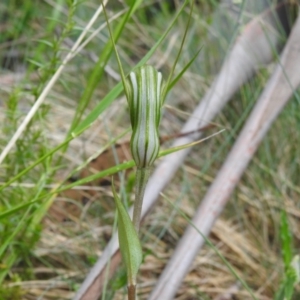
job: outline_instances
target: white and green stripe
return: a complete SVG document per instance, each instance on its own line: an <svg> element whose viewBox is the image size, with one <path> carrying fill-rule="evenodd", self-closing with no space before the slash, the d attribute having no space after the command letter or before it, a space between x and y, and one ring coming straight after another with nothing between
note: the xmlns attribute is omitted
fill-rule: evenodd
<svg viewBox="0 0 300 300"><path fill-rule="evenodd" d="M160 121L161 109L164 100L162 97L163 86L164 86L162 74L154 69L152 66L147 65L139 68L135 71L130 73L126 81L126 85L128 93L128 101L130 112L131 123L133 131L131 139L131 152L138 168L145 168L151 166L155 160L159 152L159 134L158 129Z"/></svg>

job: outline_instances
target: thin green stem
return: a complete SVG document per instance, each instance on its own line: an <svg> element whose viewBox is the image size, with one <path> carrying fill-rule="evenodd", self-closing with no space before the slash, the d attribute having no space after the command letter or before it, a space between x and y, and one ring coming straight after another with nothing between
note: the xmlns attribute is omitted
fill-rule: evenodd
<svg viewBox="0 0 300 300"><path fill-rule="evenodd" d="M132 222L138 234L139 231L140 222L142 207L143 201L146 185L148 181L150 173L150 168L138 168L136 172L135 187L135 198L133 215L133 219Z"/></svg>
<svg viewBox="0 0 300 300"><path fill-rule="evenodd" d="M187 35L189 26L191 21L194 4L195 1L192 1L191 7L187 24L185 30L184 35L182 41L180 45L179 51L177 55L168 78L167 81L165 88L163 92L163 101L165 101L166 95L169 89L169 86L171 82L175 69L179 59L182 52L184 43Z"/></svg>

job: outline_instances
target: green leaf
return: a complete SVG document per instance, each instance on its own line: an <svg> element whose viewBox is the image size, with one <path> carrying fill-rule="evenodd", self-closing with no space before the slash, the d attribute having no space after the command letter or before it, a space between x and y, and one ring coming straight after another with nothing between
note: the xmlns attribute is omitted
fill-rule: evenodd
<svg viewBox="0 0 300 300"><path fill-rule="evenodd" d="M275 300L291 300L294 292L294 288L299 279L299 257L295 256L292 260L293 245L292 247L292 237L288 221L288 217L284 208L281 212L281 218L280 235L282 247L282 252L285 269L284 275L280 286L278 291L275 296Z"/></svg>
<svg viewBox="0 0 300 300"><path fill-rule="evenodd" d="M27 58L27 61L33 65L37 66L39 68L43 68L46 66L41 63L35 60Z"/></svg>
<svg viewBox="0 0 300 300"><path fill-rule="evenodd" d="M288 222L288 218L286 213L284 209L281 212L281 221L280 234L282 246L282 252L286 271L290 266L292 259L292 239L290 230Z"/></svg>
<svg viewBox="0 0 300 300"><path fill-rule="evenodd" d="M183 75L186 71L191 65L195 60L200 52L202 48L200 48L195 54L192 58L185 66L181 71L175 78L176 79L173 79L171 83L168 85L167 90L166 92L169 93L167 92L173 88L173 87L177 82Z"/></svg>
<svg viewBox="0 0 300 300"><path fill-rule="evenodd" d="M123 260L126 268L128 279L128 285L136 285L136 279L139 268L142 262L142 251L138 236L129 216L126 210L120 200L115 190L113 182L112 184L112 189L118 213L118 232L120 248Z"/></svg>
<svg viewBox="0 0 300 300"><path fill-rule="evenodd" d="M285 274L284 285L283 283L284 289L284 299L287 300L292 300L292 298L294 293L295 287L296 284L299 283L299 266L300 268L299 259L299 255L296 255L292 260L292 261L288 269L286 270Z"/></svg>
<svg viewBox="0 0 300 300"><path fill-rule="evenodd" d="M37 202L38 201L34 200L32 201L28 201L30 202L23 203L12 208L4 211L5 212L0 212L0 220L3 219L8 218L10 216L15 214L19 211Z"/></svg>
<svg viewBox="0 0 300 300"><path fill-rule="evenodd" d="M163 150L164 151L160 151L160 154L159 152L158 157L162 157L178 151L183 150L187 148L189 148L199 144L225 131L225 129L223 129L209 136L191 143L185 144L178 146Z"/></svg>
<svg viewBox="0 0 300 300"><path fill-rule="evenodd" d="M296 275L295 271L291 266L286 273L285 285L284 298L286 300L291 300L294 292L294 286L296 282Z"/></svg>
<svg viewBox="0 0 300 300"><path fill-rule="evenodd" d="M181 42L180 48L175 60L168 78L167 81L165 88L163 92L163 99L165 99L168 89L169 91L169 86L173 76L176 66L180 56L183 49L183 47L187 34L188 30L192 17L192 15L194 4L195 1L192 1L192 5L191 6L188 21L185 30L183 38ZM183 5L183 6L188 3L186 1Z"/></svg>
<svg viewBox="0 0 300 300"><path fill-rule="evenodd" d="M96 106L87 116L74 130L72 133L72 136L77 135L85 130L96 120L111 104L122 91L123 87L121 81L99 102Z"/></svg>

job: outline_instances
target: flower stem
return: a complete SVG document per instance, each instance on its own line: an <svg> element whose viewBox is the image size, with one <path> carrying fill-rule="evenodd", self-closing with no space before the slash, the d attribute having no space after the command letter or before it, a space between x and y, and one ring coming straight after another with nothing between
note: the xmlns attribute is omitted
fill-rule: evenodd
<svg viewBox="0 0 300 300"><path fill-rule="evenodd" d="M135 300L136 298L136 285L131 284L131 285L128 286L128 300Z"/></svg>
<svg viewBox="0 0 300 300"><path fill-rule="evenodd" d="M146 185L148 181L150 173L150 168L138 168L136 172L135 187L135 198L133 215L133 219L132 221L137 233L139 232L140 221L142 208L143 201Z"/></svg>

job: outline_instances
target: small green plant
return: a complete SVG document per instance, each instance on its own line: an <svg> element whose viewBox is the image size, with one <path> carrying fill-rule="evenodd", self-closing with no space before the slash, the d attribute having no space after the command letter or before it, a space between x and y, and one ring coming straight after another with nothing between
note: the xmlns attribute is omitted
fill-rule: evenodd
<svg viewBox="0 0 300 300"><path fill-rule="evenodd" d="M122 257L127 270L128 292L128 299L132 300L136 299L136 284L138 271L142 262L142 251L138 236L143 201L146 185L150 174L150 170L159 153L160 144L159 141L159 127L161 116L161 109L163 105L168 91L182 75L187 68L193 61L196 55L193 58L175 80L171 82L175 68L183 46L189 25L194 2L192 1L191 9L184 36L181 43L181 46L166 83L164 81L161 73L156 70L153 66L148 65L144 65L131 72L126 79L119 56L114 42L114 38L111 30L105 8L102 2L104 12L110 35L116 54L125 93L129 107L132 130L130 145L132 155L137 168L135 182L135 200L132 221L119 198L113 185L112 187L118 213L118 231L119 241Z"/></svg>
<svg viewBox="0 0 300 300"><path fill-rule="evenodd" d="M275 296L275 300L291 300L294 293L295 285L300 282L300 261L299 254L293 257L293 253L292 239L290 227L288 222L288 218L285 210L281 210L281 221L280 234L282 246L282 253L284 265L284 273L280 287Z"/></svg>
<svg viewBox="0 0 300 300"><path fill-rule="evenodd" d="M3 287L0 287L0 299L3 300L11 300L9 299L19 300L23 299L23 295L22 291L20 287L16 286L16 287L7 288Z"/></svg>

